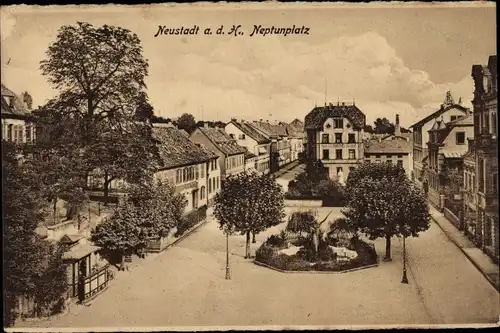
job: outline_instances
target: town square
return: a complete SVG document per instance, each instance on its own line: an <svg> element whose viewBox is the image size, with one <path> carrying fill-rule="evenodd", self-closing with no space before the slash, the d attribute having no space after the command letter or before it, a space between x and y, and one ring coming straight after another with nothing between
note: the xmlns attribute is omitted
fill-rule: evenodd
<svg viewBox="0 0 500 333"><path fill-rule="evenodd" d="M360 7L257 7L192 7L153 5L142 8L111 5L107 7L2 7L1 53L2 177L4 273L4 327L10 331L90 331L414 328L498 326L500 315L498 188L498 143L496 27L495 4L433 8L428 6ZM473 31L455 22L468 20L477 27ZM419 14L428 18L419 26Z"/></svg>

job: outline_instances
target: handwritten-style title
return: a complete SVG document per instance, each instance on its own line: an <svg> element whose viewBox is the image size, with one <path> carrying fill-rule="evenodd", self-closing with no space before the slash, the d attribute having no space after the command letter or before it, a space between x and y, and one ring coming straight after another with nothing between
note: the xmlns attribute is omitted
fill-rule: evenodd
<svg viewBox="0 0 500 333"><path fill-rule="evenodd" d="M224 25L220 25L219 27L213 28L208 27L204 29L200 29L199 25L195 25L188 27L169 27L165 25L160 25L154 37L157 37L161 35L166 36L178 36L201 35L211 36L212 35L225 35L237 37L246 36L248 32L240 25L233 25L229 27L224 27ZM309 35L310 28L305 26L299 26L295 25L284 27L254 25L251 31L251 33L247 35L251 37L257 36L276 35L286 36L291 35Z"/></svg>

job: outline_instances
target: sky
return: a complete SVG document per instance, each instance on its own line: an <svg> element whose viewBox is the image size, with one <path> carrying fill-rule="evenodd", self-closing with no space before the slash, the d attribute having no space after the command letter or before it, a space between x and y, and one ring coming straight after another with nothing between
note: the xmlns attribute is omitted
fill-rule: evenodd
<svg viewBox="0 0 500 333"><path fill-rule="evenodd" d="M129 29L141 38L144 56L149 62L149 74L146 80L148 96L156 114L165 117L175 118L186 112L193 114L197 120L229 120L233 118L249 120L291 121L296 118L303 119L314 106L340 102L353 103L366 114L368 124L380 116L393 120L399 113L402 126L407 127L437 109L449 90L456 101L461 98L464 105L470 107L474 88L471 76L472 64L486 64L490 55L496 54L496 11L493 3L462 6L442 4L404 6L355 4L346 5L310 4L295 4L283 5L258 4L248 5L147 5L124 7L113 5L97 7L60 6L39 7L19 6L1 7L1 82L17 93L28 91L33 97L35 106L40 105L57 94L41 74L39 64L50 44L55 41L59 27L82 21L98 26L107 24ZM309 34L272 35L252 34L254 26L265 27L307 27ZM183 36L162 35L155 37L160 25L175 28L199 26L199 34ZM242 35L216 35L215 30L222 24L227 33L232 25L241 25ZM202 34L206 27L214 30L211 36Z"/></svg>

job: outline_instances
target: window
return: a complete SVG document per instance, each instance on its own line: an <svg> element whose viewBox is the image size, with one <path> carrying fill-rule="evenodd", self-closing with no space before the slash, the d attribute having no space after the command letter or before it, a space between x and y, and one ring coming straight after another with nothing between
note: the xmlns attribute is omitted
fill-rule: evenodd
<svg viewBox="0 0 500 333"><path fill-rule="evenodd" d="M321 159L328 160L330 159L329 154L329 149L324 149L323 152L323 158Z"/></svg>
<svg viewBox="0 0 500 333"><path fill-rule="evenodd" d="M337 167L337 174L341 172L343 172L343 168L341 167Z"/></svg>
<svg viewBox="0 0 500 333"><path fill-rule="evenodd" d="M7 140L9 141L13 141L13 126L14 125L10 124L8 126L7 136Z"/></svg>
<svg viewBox="0 0 500 333"><path fill-rule="evenodd" d="M456 135L456 143L457 145L461 145L465 144L465 132L457 132Z"/></svg>
<svg viewBox="0 0 500 333"><path fill-rule="evenodd" d="M399 167L403 167L403 160L399 160L398 159L397 164Z"/></svg>
<svg viewBox="0 0 500 333"><path fill-rule="evenodd" d="M219 189L220 187L220 178L221 177L217 176L217 179L216 186L217 184L216 188Z"/></svg>
<svg viewBox="0 0 500 333"><path fill-rule="evenodd" d="M343 128L343 119L334 119L334 128Z"/></svg>
<svg viewBox="0 0 500 333"><path fill-rule="evenodd" d="M355 149L349 149L349 159L354 159L356 158Z"/></svg>
<svg viewBox="0 0 500 333"><path fill-rule="evenodd" d="M239 137L240 140L244 140L245 138L245 134L240 134Z"/></svg>
<svg viewBox="0 0 500 333"><path fill-rule="evenodd" d="M497 173L493 173L492 176L492 193L493 195L497 195L498 193L498 175Z"/></svg>
<svg viewBox="0 0 500 333"><path fill-rule="evenodd" d="M201 164L203 165L200 165L200 178L204 178L205 170L205 164Z"/></svg>
<svg viewBox="0 0 500 333"><path fill-rule="evenodd" d="M388 154L385 156L389 159L393 158L392 157L392 154Z"/></svg>
<svg viewBox="0 0 500 333"><path fill-rule="evenodd" d="M378 159L381 157L380 154L376 154L375 157Z"/></svg>
<svg viewBox="0 0 500 333"><path fill-rule="evenodd" d="M355 143L355 134L351 133L349 133L348 136L348 143Z"/></svg>
<svg viewBox="0 0 500 333"><path fill-rule="evenodd" d="M213 189L215 192L216 188L216 178L214 178L216 177L212 178L212 183L213 181L212 186Z"/></svg>
<svg viewBox="0 0 500 333"><path fill-rule="evenodd" d="M336 152L336 159L343 159L342 154L342 149L337 149Z"/></svg>
<svg viewBox="0 0 500 333"><path fill-rule="evenodd" d="M496 114L494 111L491 115L491 128L492 126L491 134L496 136L497 134L497 121Z"/></svg>
<svg viewBox="0 0 500 333"><path fill-rule="evenodd" d="M480 159L479 161L479 165L478 172L479 170L478 181L478 190L483 193L484 193L484 180L485 164L483 159Z"/></svg>
<svg viewBox="0 0 500 333"><path fill-rule="evenodd" d="M455 121L458 117L459 116L450 116L450 121Z"/></svg>
<svg viewBox="0 0 500 333"><path fill-rule="evenodd" d="M205 186L202 186L200 190L200 200L203 200L204 199L206 195L205 193L206 189Z"/></svg>
<svg viewBox="0 0 500 333"><path fill-rule="evenodd" d="M392 162L392 159L387 159L387 161L385 161L389 164L392 164L393 160Z"/></svg>
<svg viewBox="0 0 500 333"><path fill-rule="evenodd" d="M329 135L327 134L323 134L322 137L322 143L329 143Z"/></svg>
<svg viewBox="0 0 500 333"><path fill-rule="evenodd" d="M400 159L403 158L403 155L400 154L396 156Z"/></svg>
<svg viewBox="0 0 500 333"><path fill-rule="evenodd" d="M208 186L208 193L211 193L212 191L212 183L211 179L209 179Z"/></svg>
<svg viewBox="0 0 500 333"><path fill-rule="evenodd" d="M335 143L342 143L342 133L335 133Z"/></svg>
<svg viewBox="0 0 500 333"><path fill-rule="evenodd" d="M178 184L182 183L182 170L178 169L177 171L176 169L176 184Z"/></svg>
<svg viewBox="0 0 500 333"><path fill-rule="evenodd" d="M30 125L26 125L26 142L31 142L32 140L31 132L32 126Z"/></svg>
<svg viewBox="0 0 500 333"><path fill-rule="evenodd" d="M197 165L195 168L195 178L196 180L199 179L199 168ZM201 168L203 165L200 165Z"/></svg>
<svg viewBox="0 0 500 333"><path fill-rule="evenodd" d="M234 134L229 134L230 137L234 139Z"/></svg>

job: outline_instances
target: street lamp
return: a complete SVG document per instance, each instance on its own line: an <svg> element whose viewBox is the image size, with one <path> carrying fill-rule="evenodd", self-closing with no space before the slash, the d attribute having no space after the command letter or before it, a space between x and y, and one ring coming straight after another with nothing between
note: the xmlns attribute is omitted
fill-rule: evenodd
<svg viewBox="0 0 500 333"><path fill-rule="evenodd" d="M229 231L226 231L226 273L225 278L226 280L230 280L231 279L230 275L229 258Z"/></svg>
<svg viewBox="0 0 500 333"><path fill-rule="evenodd" d="M403 234L403 275L401 283L409 284L408 283L410 282L408 282L406 266L406 248L405 244L406 234L406 230L402 230L404 231Z"/></svg>

